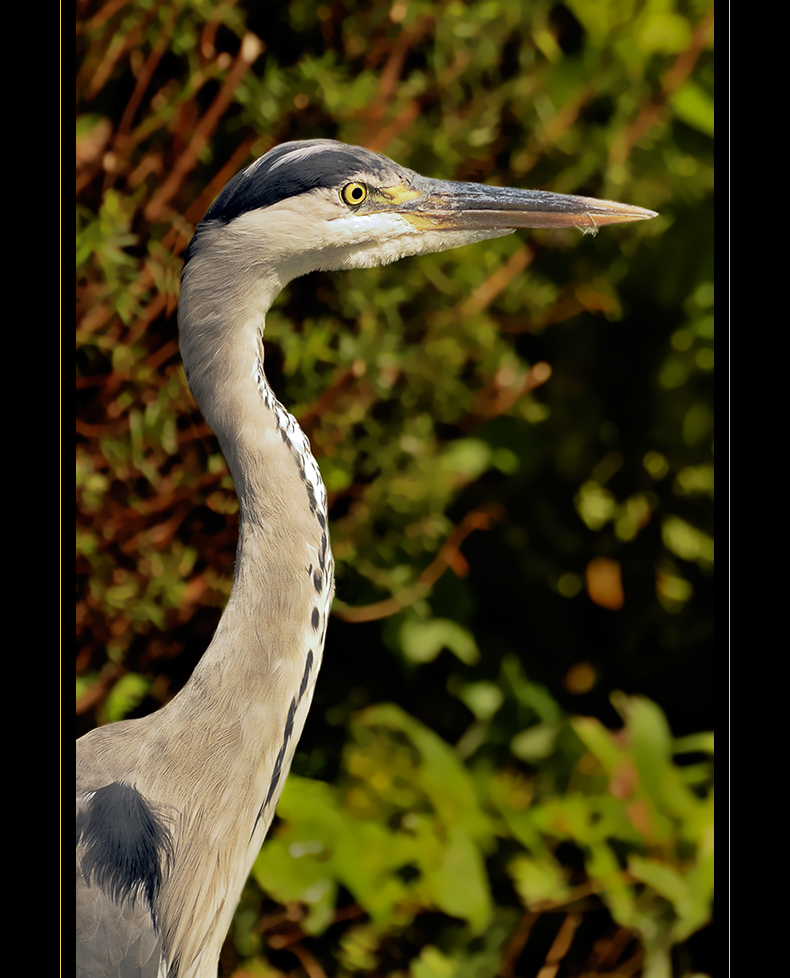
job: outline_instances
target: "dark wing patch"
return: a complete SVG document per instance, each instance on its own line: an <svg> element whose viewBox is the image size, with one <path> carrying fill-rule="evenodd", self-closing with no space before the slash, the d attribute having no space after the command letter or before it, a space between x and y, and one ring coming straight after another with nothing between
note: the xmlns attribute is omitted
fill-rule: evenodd
<svg viewBox="0 0 790 978"><path fill-rule="evenodd" d="M78 813L76 824L76 843L79 849L79 866L88 886L94 884L117 903L129 902L133 906L138 897L144 897L155 920L156 900L173 858L172 837L160 814L146 800L135 787L121 782L114 782L95 791L84 809Z"/></svg>
<svg viewBox="0 0 790 978"><path fill-rule="evenodd" d="M157 810L131 785L115 782L98 790L78 805L76 828L77 858L76 915L76 978L159 978L163 954L162 935L157 927L156 908L158 894L172 862L173 846L171 834Z"/></svg>

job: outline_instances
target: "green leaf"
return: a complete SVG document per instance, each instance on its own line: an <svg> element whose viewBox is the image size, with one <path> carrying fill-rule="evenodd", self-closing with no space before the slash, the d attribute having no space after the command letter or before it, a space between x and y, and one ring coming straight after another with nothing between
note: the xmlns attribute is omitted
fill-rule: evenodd
<svg viewBox="0 0 790 978"><path fill-rule="evenodd" d="M460 661L471 666L479 660L479 651L471 633L456 622L449 619L437 618L422 620L415 617L407 617L399 628L399 640L404 653L411 661L421 663L433 661L445 647L453 652Z"/></svg>
<svg viewBox="0 0 790 978"><path fill-rule="evenodd" d="M540 859L526 856L517 856L509 863L508 870L513 879L519 895L527 908L546 900L553 901L561 899L567 891L567 874L554 858L548 856Z"/></svg>
<svg viewBox="0 0 790 978"><path fill-rule="evenodd" d="M127 673L120 678L112 688L107 698L105 707L108 721L112 722L125 719L144 698L148 693L151 687L150 679L135 673Z"/></svg>
<svg viewBox="0 0 790 978"><path fill-rule="evenodd" d="M683 122L707 136L714 138L714 103L712 98L699 84L688 78L670 100L673 111Z"/></svg>
<svg viewBox="0 0 790 978"><path fill-rule="evenodd" d="M513 737L510 744L513 754L520 759L529 762L533 762L550 756L554 751L557 738L562 728L562 723L556 722L540 723L520 732Z"/></svg>
<svg viewBox="0 0 790 978"><path fill-rule="evenodd" d="M460 826L454 826L449 829L447 842L442 851L440 865L426 877L425 883L439 908L451 916L458 917L468 921L473 933L480 934L490 922L492 915L492 904L487 875L480 851L465 831Z"/></svg>

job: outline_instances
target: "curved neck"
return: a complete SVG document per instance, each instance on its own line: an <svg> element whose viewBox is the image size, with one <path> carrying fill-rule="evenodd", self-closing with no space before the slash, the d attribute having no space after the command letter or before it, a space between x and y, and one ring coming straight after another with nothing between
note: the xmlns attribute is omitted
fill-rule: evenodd
<svg viewBox="0 0 790 978"><path fill-rule="evenodd" d="M304 684L307 659L312 660L311 690L321 658L326 621L333 592L333 564L328 538L325 488L305 435L268 386L263 369L263 335L265 314L282 283L267 276L254 281L225 267L220 273L201 256L195 256L185 267L179 310L181 348L188 380L202 412L217 436L235 484L240 506L239 540L233 591L211 644L196 668L193 680L206 689L205 673L232 668L237 679L231 684L211 682L211 688L233 691L233 703L222 704L242 723L250 699L260 705L261 697L289 705L283 685L293 688L294 696ZM242 283L231 290L221 285L229 281Z"/></svg>

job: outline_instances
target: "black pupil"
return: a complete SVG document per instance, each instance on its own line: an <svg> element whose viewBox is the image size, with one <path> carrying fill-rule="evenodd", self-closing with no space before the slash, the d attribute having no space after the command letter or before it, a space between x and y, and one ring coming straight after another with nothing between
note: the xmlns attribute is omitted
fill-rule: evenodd
<svg viewBox="0 0 790 978"><path fill-rule="evenodd" d="M350 195L353 201L358 201L363 197L363 191L361 187L358 186L351 188Z"/></svg>

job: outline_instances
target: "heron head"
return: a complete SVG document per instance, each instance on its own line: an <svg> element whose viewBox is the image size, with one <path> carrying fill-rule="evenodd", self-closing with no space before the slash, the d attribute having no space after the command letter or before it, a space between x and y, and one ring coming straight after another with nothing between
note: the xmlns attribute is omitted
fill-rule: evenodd
<svg viewBox="0 0 790 978"><path fill-rule="evenodd" d="M406 256L439 251L510 233L518 228L577 228L588 233L602 226L653 218L656 213L639 207L582 197L425 178L376 152L330 140L317 139L280 144L234 177L219 194L201 223L187 253L187 262L200 249L208 231L224 229L223 243L238 256L277 275L280 286L307 271L367 267L385 264Z"/></svg>

